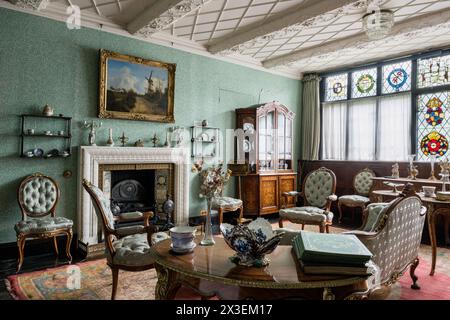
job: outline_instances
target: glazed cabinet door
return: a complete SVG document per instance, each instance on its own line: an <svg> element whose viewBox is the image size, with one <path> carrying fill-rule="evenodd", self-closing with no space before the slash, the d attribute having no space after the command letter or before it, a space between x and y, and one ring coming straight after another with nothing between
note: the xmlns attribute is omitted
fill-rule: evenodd
<svg viewBox="0 0 450 320"><path fill-rule="evenodd" d="M284 204L285 198L283 195L284 192L294 191L298 190L296 188L296 175L294 174L292 175L282 175L278 177L279 179L279 193L280 205L280 209L284 208ZM295 197L289 197L288 199L287 208L294 207L296 206L296 201Z"/></svg>
<svg viewBox="0 0 450 320"><path fill-rule="evenodd" d="M278 186L278 176L260 176L260 184L259 182L260 188L259 192L260 198L260 215L274 213L278 212L279 205Z"/></svg>

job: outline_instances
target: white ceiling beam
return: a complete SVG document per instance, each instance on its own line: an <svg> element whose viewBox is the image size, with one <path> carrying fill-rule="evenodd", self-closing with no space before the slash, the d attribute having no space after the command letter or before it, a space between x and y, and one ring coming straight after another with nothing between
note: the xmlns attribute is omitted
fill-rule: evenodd
<svg viewBox="0 0 450 320"><path fill-rule="evenodd" d="M168 27L180 19L192 12L200 8L212 0L166 0L162 1L154 1L130 23L128 24L127 29L131 34L139 33L148 36L152 34Z"/></svg>
<svg viewBox="0 0 450 320"><path fill-rule="evenodd" d="M47 0L9 0L9 2L19 7L24 8L36 10L40 10L45 8L48 5L49 1Z"/></svg>
<svg viewBox="0 0 450 320"><path fill-rule="evenodd" d="M438 28L450 28L450 10L445 10L422 15L417 17L408 19L394 25L390 33L386 38L376 41L370 40L364 32L359 33L354 35L328 42L315 46L299 50L272 58L263 61L263 66L267 68L272 68L291 64L296 62L314 58L319 59L323 58L332 54L338 56L340 52L347 51L351 51L355 49L374 48L378 47L381 43L391 42L395 44L396 37L404 39L412 39L420 33L432 34Z"/></svg>
<svg viewBox="0 0 450 320"><path fill-rule="evenodd" d="M257 42L263 41L266 42L278 36L288 34L294 32L298 32L301 28L313 26L315 22L319 22L327 21L336 17L341 14L345 14L350 9L361 8L365 8L367 0L335 0L331 1L327 0L316 0L312 1L305 1L299 6L295 8L291 8L270 18L254 23L235 32L217 39L208 46L208 51L215 54L220 53L229 53L242 51L241 46L247 44L243 47L248 47Z"/></svg>

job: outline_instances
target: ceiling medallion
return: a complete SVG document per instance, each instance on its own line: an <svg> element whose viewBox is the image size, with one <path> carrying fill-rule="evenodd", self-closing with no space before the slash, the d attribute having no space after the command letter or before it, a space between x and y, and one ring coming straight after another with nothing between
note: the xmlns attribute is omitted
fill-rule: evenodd
<svg viewBox="0 0 450 320"><path fill-rule="evenodd" d="M394 24L394 14L391 10L383 9L377 9L369 12L364 15L362 19L363 21L363 29L365 33L366 33L370 40L379 40L385 38L390 32Z"/></svg>

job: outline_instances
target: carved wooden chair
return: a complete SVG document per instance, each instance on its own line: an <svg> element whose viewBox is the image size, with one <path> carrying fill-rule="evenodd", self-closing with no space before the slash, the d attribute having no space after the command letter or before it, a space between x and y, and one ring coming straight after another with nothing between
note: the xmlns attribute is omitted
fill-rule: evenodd
<svg viewBox="0 0 450 320"><path fill-rule="evenodd" d="M66 250L66 254L70 264L72 260L70 252L70 247L73 235L72 227L73 221L63 217L55 217L55 211L60 195L60 191L57 183L51 178L41 173L34 173L23 180L18 189L18 201L22 214L22 220L15 224L14 228L16 232L19 257L18 258L17 272L19 272L23 264L25 243L27 238L38 239L44 239L53 238L54 247L56 255L58 255L57 237L63 235L67 235Z"/></svg>
<svg viewBox="0 0 450 320"><path fill-rule="evenodd" d="M346 234L353 234L357 236L374 255L372 259L379 269L378 274L371 279L369 285L372 291L376 290L384 286L388 286L396 282L410 265L410 273L413 283L411 288L416 289L421 289L417 283L418 278L415 274L415 270L420 262L418 256L425 219L426 209L422 204L420 198L416 197L413 190L411 192L403 194L398 198L389 203L378 203L370 204L367 208L367 214L363 225L359 230L344 232Z"/></svg>
<svg viewBox="0 0 450 320"><path fill-rule="evenodd" d="M139 212L125 213L118 216L114 216L110 208L110 199L106 198L103 192L98 188L85 179L81 183L90 196L96 213L99 220L102 224L105 240L107 263L112 271L113 281L111 298L113 301L116 297L119 273L119 270L134 271L142 271L150 269L154 267L154 259L150 252L150 245L169 238L165 232L156 232L157 228L150 224L150 220L153 216L153 212L147 212L143 213ZM145 224L126 227L116 228L115 221L135 221L141 219Z"/></svg>
<svg viewBox="0 0 450 320"><path fill-rule="evenodd" d="M336 185L336 178L334 173L328 169L323 167L309 173L304 180L301 192L292 191L283 193L285 199L284 203L288 204L288 197L296 197L301 196L304 200L304 207L284 208L279 211L279 226L283 229L283 220L285 219L291 222L301 224L303 230L305 225L318 225L321 233L325 232L329 233L329 226L332 225L333 213L330 211L331 203L337 200L335 193Z"/></svg>
<svg viewBox="0 0 450 320"><path fill-rule="evenodd" d="M354 208L361 208L363 216L365 211L365 207L370 203L369 194L373 184L372 178L376 176L374 172L370 169L366 168L357 173L354 177L353 182L353 187L355 194L351 195L344 195L339 197L338 201L339 219L339 223L343 222L342 221L342 206ZM364 221L364 215L362 220Z"/></svg>

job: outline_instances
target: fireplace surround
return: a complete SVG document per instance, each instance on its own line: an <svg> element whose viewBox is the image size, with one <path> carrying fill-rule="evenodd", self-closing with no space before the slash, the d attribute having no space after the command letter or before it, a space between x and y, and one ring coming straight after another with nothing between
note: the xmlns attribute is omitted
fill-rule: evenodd
<svg viewBox="0 0 450 320"><path fill-rule="evenodd" d="M173 218L176 225L187 225L189 217L189 185L190 163L190 154L188 149L184 148L159 148L137 147L114 147L80 146L79 151L78 208L78 219L77 224L79 248L87 253L100 250L103 251L103 246L99 240L98 234L99 226L91 201L87 193L82 187L81 181L84 178L101 188L103 187L103 170L105 166L118 165L129 165L135 169L152 167L155 165L172 165L173 171L173 185L170 190L173 190L173 200L175 204L175 210Z"/></svg>

